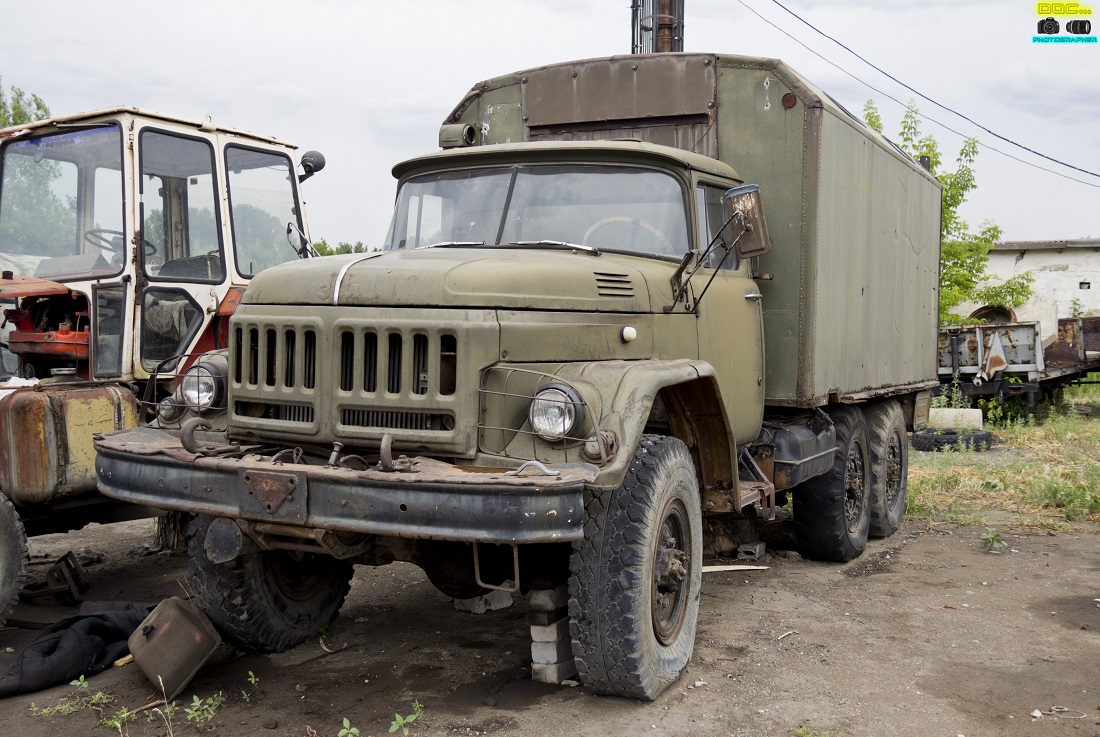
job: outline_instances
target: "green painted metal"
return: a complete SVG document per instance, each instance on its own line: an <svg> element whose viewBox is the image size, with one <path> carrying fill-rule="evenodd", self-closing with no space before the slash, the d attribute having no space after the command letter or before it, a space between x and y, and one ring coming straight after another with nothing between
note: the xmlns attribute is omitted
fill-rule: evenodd
<svg viewBox="0 0 1100 737"><path fill-rule="evenodd" d="M910 390L934 380L938 290L940 186L933 176L784 63L775 59L693 53L626 56L562 63L505 75L477 84L444 123L472 126L475 144L631 138L680 148L730 164L744 181L760 184L774 248L754 268L775 278L758 282L763 298L767 401L774 405L812 406Z"/></svg>

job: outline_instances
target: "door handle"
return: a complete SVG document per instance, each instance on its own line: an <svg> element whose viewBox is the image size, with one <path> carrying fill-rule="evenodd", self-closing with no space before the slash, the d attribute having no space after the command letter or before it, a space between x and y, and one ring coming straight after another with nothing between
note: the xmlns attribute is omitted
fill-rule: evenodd
<svg viewBox="0 0 1100 737"><path fill-rule="evenodd" d="M745 293L745 299L751 301L759 301L763 298L761 293Z"/></svg>

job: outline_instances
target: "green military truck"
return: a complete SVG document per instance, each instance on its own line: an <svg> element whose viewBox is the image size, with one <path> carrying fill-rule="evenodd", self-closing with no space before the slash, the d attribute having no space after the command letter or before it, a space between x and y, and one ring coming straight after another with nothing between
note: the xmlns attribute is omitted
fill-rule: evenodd
<svg viewBox="0 0 1100 737"><path fill-rule="evenodd" d="M211 353L194 368L196 389L180 438L144 427L97 440L100 490L118 499L196 513L191 542L193 590L228 640L241 648L275 652L300 642L338 614L354 565L413 561L441 591L462 598L495 588L536 592L568 585L566 650L584 685L599 692L653 699L682 673L694 648L704 546L718 550L789 497L807 556L843 561L859 556L868 538L895 532L905 507L908 429L923 428L936 375L940 186L925 169L778 60L691 53L594 59L528 70L476 84L439 132L442 151L396 165L397 208L382 252L319 259L258 274L231 320L228 351ZM229 431L215 443L193 435L226 413Z"/></svg>

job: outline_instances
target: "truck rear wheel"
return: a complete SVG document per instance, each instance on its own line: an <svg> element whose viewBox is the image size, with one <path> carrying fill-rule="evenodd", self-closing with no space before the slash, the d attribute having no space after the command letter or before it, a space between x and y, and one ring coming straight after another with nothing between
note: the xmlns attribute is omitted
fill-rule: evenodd
<svg viewBox="0 0 1100 737"><path fill-rule="evenodd" d="M653 700L681 676L693 653L700 597L702 558L701 504L694 466L686 445L676 438L646 435L642 439L623 484L612 492L586 494L584 540L576 543L570 560L569 611L573 654L581 683L595 692Z"/></svg>
<svg viewBox="0 0 1100 737"><path fill-rule="evenodd" d="M856 407L837 407L828 410L836 428L837 446L833 467L829 472L804 482L793 493L793 511L806 556L817 559L846 562L858 557L864 549L868 538L870 518L870 461L867 426L862 412Z"/></svg>
<svg viewBox="0 0 1100 737"><path fill-rule="evenodd" d="M25 581L28 562L27 539L23 525L14 507L6 496L0 491L0 626L3 626L17 603Z"/></svg>
<svg viewBox="0 0 1100 737"><path fill-rule="evenodd" d="M904 417L899 402L891 399L869 405L865 413L869 434L869 449L871 464L871 504L869 536L884 538L894 534L902 522L906 506L908 459L908 443Z"/></svg>
<svg viewBox="0 0 1100 737"><path fill-rule="evenodd" d="M199 515L189 525L189 544L191 583L196 599L227 642L242 650L259 653L282 653L318 633L320 628L334 620L348 592L353 570L353 564L324 555L282 550L263 551L242 555L226 563L214 563L206 556L204 542L212 517Z"/></svg>

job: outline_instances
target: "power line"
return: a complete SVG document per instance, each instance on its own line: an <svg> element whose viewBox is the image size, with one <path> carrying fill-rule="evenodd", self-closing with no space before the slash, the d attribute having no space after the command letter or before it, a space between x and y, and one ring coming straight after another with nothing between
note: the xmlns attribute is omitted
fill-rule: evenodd
<svg viewBox="0 0 1100 737"><path fill-rule="evenodd" d="M762 15L742 0L737 0L740 4L764 22L790 39L820 59L874 92L906 108L912 109L910 105L884 91L877 88L816 51L784 29L780 27ZM1078 179L1063 173L1023 159L979 141L982 147L1025 165L1077 183L1100 189L1100 185ZM914 109L913 111L917 116L965 139L969 136L926 114L920 113Z"/></svg>
<svg viewBox="0 0 1100 737"><path fill-rule="evenodd" d="M1062 161L1027 147L999 134L980 124L963 114L936 101L903 82L871 62L844 44L820 30L785 6L778 0L772 0L772 2L817 33L840 46L866 64L895 82L932 104L963 119L991 135L1012 145L1055 163L1095 177L1100 178L1100 174L1088 170Z"/></svg>

